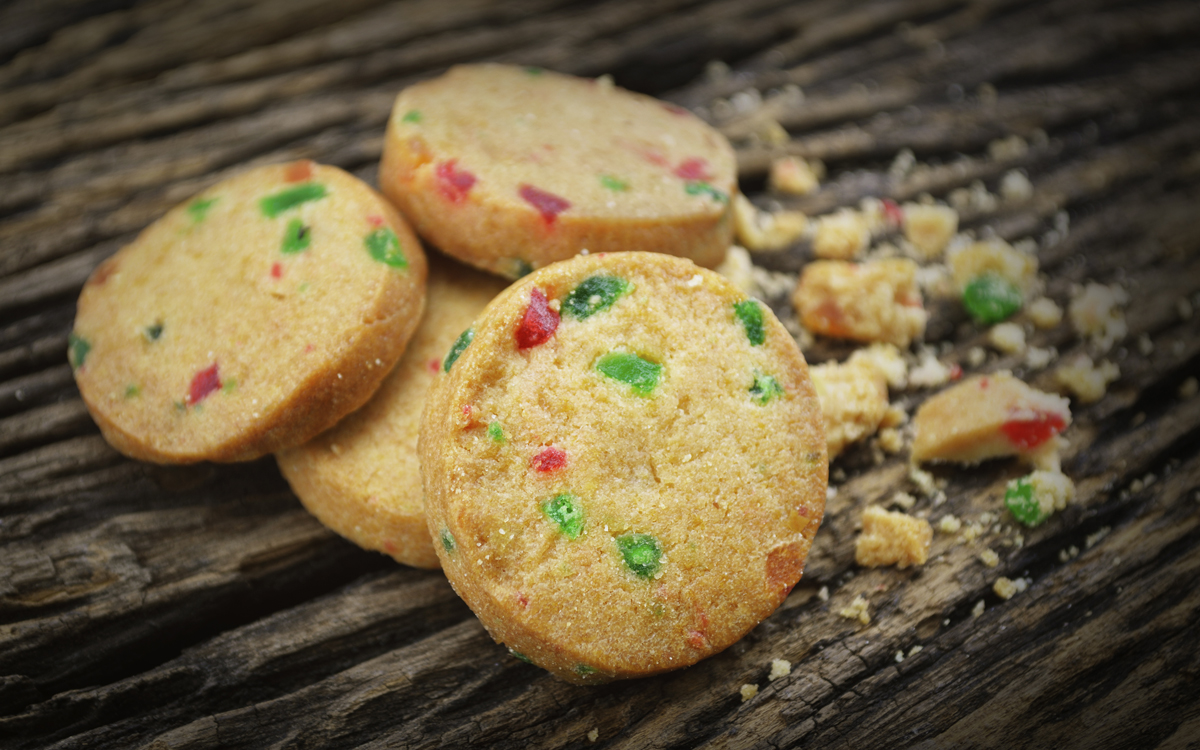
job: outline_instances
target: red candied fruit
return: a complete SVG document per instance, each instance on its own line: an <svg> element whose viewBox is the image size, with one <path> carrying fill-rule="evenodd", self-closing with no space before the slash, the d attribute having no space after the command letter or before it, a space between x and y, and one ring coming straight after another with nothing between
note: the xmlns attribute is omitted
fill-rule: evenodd
<svg viewBox="0 0 1200 750"><path fill-rule="evenodd" d="M453 203L461 203L478 180L471 172L457 168L457 159L451 159L440 163L434 168L439 192L447 199Z"/></svg>
<svg viewBox="0 0 1200 750"><path fill-rule="evenodd" d="M541 473L548 473L564 467L567 461L567 455L565 451L559 448L552 446L548 446L535 455L530 462L530 467Z"/></svg>
<svg viewBox="0 0 1200 750"><path fill-rule="evenodd" d="M270 276L275 279L280 279L283 274L283 269L282 264L278 262L274 262L271 267Z"/></svg>
<svg viewBox="0 0 1200 750"><path fill-rule="evenodd" d="M552 225L556 220L558 215L571 207L571 203L566 199L528 184L522 184L519 188L519 193L521 197L539 211L546 225Z"/></svg>
<svg viewBox="0 0 1200 750"><path fill-rule="evenodd" d="M674 115L679 116L685 116L690 114L689 110L676 104L668 103L663 103L662 105L665 110Z"/></svg>
<svg viewBox="0 0 1200 750"><path fill-rule="evenodd" d="M1046 412L1037 412L1032 419L1012 419L1005 422L1001 425L1001 429L1010 442L1020 450L1025 451L1039 447L1051 438L1061 432L1065 427L1065 420L1058 414Z"/></svg>
<svg viewBox="0 0 1200 750"><path fill-rule="evenodd" d="M951 365L949 372L949 379L952 381L957 381L961 379L963 375L963 370L960 364L955 363Z"/></svg>
<svg viewBox="0 0 1200 750"><path fill-rule="evenodd" d="M674 174L682 179L696 181L707 181L713 179L709 171L707 162L704 158L693 157L685 160L674 170Z"/></svg>
<svg viewBox="0 0 1200 750"><path fill-rule="evenodd" d="M191 382L186 402L189 406L197 404L210 394L220 389L222 385L219 375L218 364L214 362L211 366L196 373Z"/></svg>
<svg viewBox="0 0 1200 750"><path fill-rule="evenodd" d="M543 344L553 336L560 321L560 316L558 312L549 308L547 299L541 290L535 287L531 290L529 306L527 306L522 319L516 330L515 335L519 349L526 349Z"/></svg>
<svg viewBox="0 0 1200 750"><path fill-rule="evenodd" d="M311 178L313 171L313 162L310 160L300 160L289 164L285 172L285 181L290 183L307 181Z"/></svg>
<svg viewBox="0 0 1200 750"><path fill-rule="evenodd" d="M882 199L884 219L889 226L899 227L903 222L904 216L902 208L894 201L890 199Z"/></svg>

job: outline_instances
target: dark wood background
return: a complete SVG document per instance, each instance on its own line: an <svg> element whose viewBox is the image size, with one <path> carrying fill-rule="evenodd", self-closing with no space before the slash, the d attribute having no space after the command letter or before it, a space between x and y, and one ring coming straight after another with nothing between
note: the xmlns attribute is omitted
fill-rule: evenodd
<svg viewBox="0 0 1200 750"><path fill-rule="evenodd" d="M1200 317L1186 318L1185 298L1200 315L1200 7L1190 0L867 0L610 0L606 2L386 0L15 0L0 7L0 747L393 747L970 747L1200 748L1200 398L1180 398L1179 385L1200 370ZM773 200L816 214L872 196L941 198L980 179L993 192L1008 169L1023 168L1036 188L1032 199L964 211L963 226L1014 240L1036 238L1050 296L1065 305L1072 282L1122 282L1130 292L1129 335L1111 354L1123 373L1100 403L1076 407L1064 468L1079 485L1078 502L1010 548L1013 529L991 529L971 544L938 534L930 563L919 569L858 570L853 561L854 528L864 505L909 490L904 454L875 463L869 446L848 452L833 465L837 488L802 582L782 608L730 650L683 672L589 689L564 685L495 646L439 573L411 570L339 540L304 513L272 462L161 468L128 460L106 447L80 401L64 354L76 295L91 269L175 203L246 166L305 157L344 167L373 183L389 104L402 86L468 59L509 61L596 76L694 108L737 142L743 190L762 206ZM768 193L763 176L773 152L754 138L767 112L790 131L784 151L824 159L831 177L817 194L798 200ZM922 497L913 512L954 513L968 521L999 510L1004 484L1022 468L999 460L971 470L940 469L948 500L936 510ZM984 339L955 305L942 305L927 333L950 362ZM1067 355L1087 349L1065 325L1032 338ZM796 271L808 252L802 247L756 260L773 270ZM1030 589L1005 602L991 592L997 576L1030 578ZM1012 368L1046 388L1049 374L1026 371L1017 357L991 357L981 370ZM888 172L894 156L905 147L930 168L903 175ZM859 593L871 600L870 626L837 615ZM1030 144L1023 153L988 152L991 142L1017 134ZM792 661L791 676L767 682L773 657ZM810 361L846 353L819 341ZM917 389L897 396L911 410L928 393ZM984 546L1000 553L996 569L977 561ZM759 696L742 703L741 684L759 684ZM772 96L796 83L805 97Z"/></svg>

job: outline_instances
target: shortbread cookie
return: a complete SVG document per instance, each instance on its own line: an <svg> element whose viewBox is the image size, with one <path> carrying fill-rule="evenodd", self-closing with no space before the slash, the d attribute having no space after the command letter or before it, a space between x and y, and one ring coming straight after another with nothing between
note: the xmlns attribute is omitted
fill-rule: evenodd
<svg viewBox="0 0 1200 750"><path fill-rule="evenodd" d="M744 295L722 278L687 261L659 254L620 253L576 258L536 272L499 295L475 323L472 338L431 390L422 426L421 456L430 529L448 579L498 641L565 680L580 683L648 675L691 664L732 644L781 603L798 579L823 512L828 468L821 412L803 357L771 310Z"/></svg>
<svg viewBox="0 0 1200 750"><path fill-rule="evenodd" d="M451 364L456 342L493 297L506 287L503 281L431 255L426 312L403 357L369 402L329 430L304 445L276 454L281 471L306 508L326 526L359 546L387 554L403 564L434 569L439 564L428 532L417 452L417 440L426 393L436 374Z"/></svg>
<svg viewBox="0 0 1200 750"><path fill-rule="evenodd" d="M581 252L654 251L686 257L709 268L720 263L731 241L730 199L736 191L736 162L726 138L686 110L600 82L535 69L491 64L456 67L440 78L409 87L399 94L387 130L379 179L383 191L398 205L424 239L467 263L512 278Z"/></svg>
<svg viewBox="0 0 1200 750"><path fill-rule="evenodd" d="M256 169L216 185L168 213L94 271L81 293L69 354L83 399L108 442L131 457L162 463L247 460L303 442L327 428L367 400L398 359L421 316L426 268L423 250L398 213L376 191L339 169L301 161Z"/></svg>

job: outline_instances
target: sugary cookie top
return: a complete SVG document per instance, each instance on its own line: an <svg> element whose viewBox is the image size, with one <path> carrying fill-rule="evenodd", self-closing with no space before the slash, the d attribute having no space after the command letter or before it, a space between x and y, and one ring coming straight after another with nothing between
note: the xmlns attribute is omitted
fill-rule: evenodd
<svg viewBox="0 0 1200 750"><path fill-rule="evenodd" d="M422 458L431 528L450 579L498 640L567 680L584 681L647 674L683 666L728 646L779 605L797 579L823 511L827 464L819 407L801 354L771 312L716 275L683 260L649 253L621 253L554 264L517 283L494 301L471 329L431 393L422 431Z"/></svg>
<svg viewBox="0 0 1200 750"><path fill-rule="evenodd" d="M452 204L482 194L498 204L535 211L549 228L562 219L587 218L656 219L697 214L722 214L737 182L733 151L721 135L686 110L594 80L582 79L539 69L490 64L456 67L440 78L409 87L398 96L389 128L391 136L406 144L408 152L433 167L437 191Z"/></svg>
<svg viewBox="0 0 1200 750"><path fill-rule="evenodd" d="M302 161L253 170L220 183L168 213L95 271L81 293L69 354L81 392L109 441L136 457L161 461L228 460L248 458L283 447L286 441L305 439L366 399L401 352L422 307L425 261L419 244L395 211L369 187L340 170Z"/></svg>

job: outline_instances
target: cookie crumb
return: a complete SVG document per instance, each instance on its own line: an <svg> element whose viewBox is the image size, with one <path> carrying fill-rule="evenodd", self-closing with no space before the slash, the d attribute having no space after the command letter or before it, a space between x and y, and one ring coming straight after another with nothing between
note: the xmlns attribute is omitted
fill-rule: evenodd
<svg viewBox="0 0 1200 750"><path fill-rule="evenodd" d="M819 187L820 180L824 175L824 164L816 160L810 161L794 156L787 156L773 161L770 168L769 179L770 186L777 191L794 195L806 195L811 193Z"/></svg>
<svg viewBox="0 0 1200 750"><path fill-rule="evenodd" d="M923 646L917 644L912 647L908 653L908 657L910 658L923 651Z"/></svg>
<svg viewBox="0 0 1200 750"><path fill-rule="evenodd" d="M1079 354L1067 364L1061 366L1054 371L1054 378L1058 386L1077 398L1082 403L1093 403L1100 400L1105 396L1108 384L1119 379L1120 375L1119 367L1114 363L1103 359L1097 366L1087 354Z"/></svg>
<svg viewBox="0 0 1200 750"><path fill-rule="evenodd" d="M817 595L819 600L823 602L829 602L830 596L828 586L822 586L818 591Z"/></svg>
<svg viewBox="0 0 1200 750"><path fill-rule="evenodd" d="M789 676L791 672L791 662L781 659L774 659L771 663L771 668L768 677L769 681L774 681L783 677Z"/></svg>
<svg viewBox="0 0 1200 750"><path fill-rule="evenodd" d="M1015 595L1024 591L1028 585L1024 578L1019 578L1014 581L1002 576L995 581L993 585L993 592L1003 600L1009 600Z"/></svg>
<svg viewBox="0 0 1200 750"><path fill-rule="evenodd" d="M962 521L952 514L949 514L942 517L938 523L938 531L947 534L953 534L958 533L962 526Z"/></svg>
<svg viewBox="0 0 1200 750"><path fill-rule="evenodd" d="M1016 323L1007 322L995 325L989 331L989 343L997 350L1007 354L1017 354L1025 350L1026 342L1024 330Z"/></svg>
<svg viewBox="0 0 1200 750"><path fill-rule="evenodd" d="M594 728L587 733L587 739L591 742L597 742L599 735L598 728Z"/></svg>
<svg viewBox="0 0 1200 750"><path fill-rule="evenodd" d="M918 259L925 261L934 260L942 255L950 241L957 231L959 219L958 212L949 206L906 203L903 207L903 226L904 236L917 252Z"/></svg>
<svg viewBox="0 0 1200 750"><path fill-rule="evenodd" d="M972 617L976 618L980 616L984 613L985 609L985 601L981 599L974 606L971 613Z"/></svg>
<svg viewBox="0 0 1200 750"><path fill-rule="evenodd" d="M842 260L849 260L859 257L869 246L871 234L868 224L860 213L852 209L842 208L832 214L825 215L817 219L812 251L818 258Z"/></svg>
<svg viewBox="0 0 1200 750"><path fill-rule="evenodd" d="M861 595L857 595L853 601L846 607L839 611L839 616L845 619L856 619L864 625L869 625L871 621L869 610L869 602Z"/></svg>
<svg viewBox="0 0 1200 750"><path fill-rule="evenodd" d="M1117 341L1123 340L1128 331L1122 308L1129 300L1128 293L1119 285L1106 286L1090 281L1081 292L1072 298L1069 307L1069 313L1073 326L1080 336L1090 339L1092 343L1102 351L1109 351Z"/></svg>
<svg viewBox="0 0 1200 750"><path fill-rule="evenodd" d="M863 512L863 529L856 543L856 563L864 567L877 567L893 564L902 569L914 565L921 565L926 562L932 539L932 529L928 521L897 512L889 512L877 506L870 506Z"/></svg>
<svg viewBox="0 0 1200 750"><path fill-rule="evenodd" d="M980 561L986 566L990 568L996 567L1000 562L998 554L994 551L990 549L984 549L979 555Z"/></svg>
<svg viewBox="0 0 1200 750"><path fill-rule="evenodd" d="M753 698L758 694L759 690L758 686L755 684L743 684L739 690L741 697L743 703Z"/></svg>
<svg viewBox="0 0 1200 750"><path fill-rule="evenodd" d="M1040 297L1027 305L1026 312L1031 322L1039 329L1052 329L1061 323L1063 316L1063 311L1053 300L1047 297Z"/></svg>

